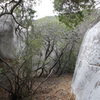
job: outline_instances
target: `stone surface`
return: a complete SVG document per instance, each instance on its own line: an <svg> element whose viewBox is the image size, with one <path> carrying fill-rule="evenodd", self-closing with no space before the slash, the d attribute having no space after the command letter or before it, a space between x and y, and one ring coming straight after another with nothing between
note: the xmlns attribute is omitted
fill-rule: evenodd
<svg viewBox="0 0 100 100"><path fill-rule="evenodd" d="M0 56L4 58L10 59L14 58L15 52L16 52L15 49L15 45L14 41L15 43L14 38L14 27L15 29L14 25L14 21L11 15L5 15L1 17L0 18Z"/></svg>
<svg viewBox="0 0 100 100"><path fill-rule="evenodd" d="M73 92L76 96L76 100L100 100L100 22L97 23L97 24L92 27L92 28L88 30L84 38L80 51L76 65L76 67L73 78L72 85L72 90Z"/></svg>

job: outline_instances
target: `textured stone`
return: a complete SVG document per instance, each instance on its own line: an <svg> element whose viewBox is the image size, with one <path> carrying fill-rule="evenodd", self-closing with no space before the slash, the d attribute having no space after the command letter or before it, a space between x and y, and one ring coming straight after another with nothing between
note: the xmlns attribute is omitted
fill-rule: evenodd
<svg viewBox="0 0 100 100"><path fill-rule="evenodd" d="M100 22L97 23L97 24L92 27L92 28L88 30L84 38L80 51L76 65L76 67L73 78L72 85L72 90L76 96L76 100L100 100Z"/></svg>
<svg viewBox="0 0 100 100"><path fill-rule="evenodd" d="M15 26L14 28L14 23L13 19L11 15L5 15L1 17L0 18L0 56L4 58L10 59L14 58L16 50L15 52L15 46L14 41L15 43L14 38L14 30Z"/></svg>

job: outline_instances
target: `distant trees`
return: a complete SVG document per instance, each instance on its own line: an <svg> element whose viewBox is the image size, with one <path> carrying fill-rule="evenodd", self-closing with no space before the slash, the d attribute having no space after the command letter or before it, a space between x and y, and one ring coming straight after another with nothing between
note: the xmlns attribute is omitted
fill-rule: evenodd
<svg viewBox="0 0 100 100"><path fill-rule="evenodd" d="M42 57L42 62L46 61L45 62L45 65L42 67L44 68L40 67L37 69L41 71L42 68L42 72L41 72L43 75L43 71L44 69L44 74L48 74L51 69L54 69L53 72L60 75L67 72L72 72L74 71L74 67L76 60L77 55L80 43L80 39L79 38L78 33L76 33L68 31L68 29L64 24L59 22L58 17L47 17L36 21L34 27L35 27L35 31L37 32L34 33L40 34L41 34L41 35L43 42L41 51L42 55L43 59Z"/></svg>

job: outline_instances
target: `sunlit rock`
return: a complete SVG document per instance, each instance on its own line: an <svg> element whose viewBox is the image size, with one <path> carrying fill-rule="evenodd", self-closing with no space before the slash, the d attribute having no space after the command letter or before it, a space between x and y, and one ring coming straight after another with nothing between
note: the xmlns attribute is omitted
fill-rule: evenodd
<svg viewBox="0 0 100 100"><path fill-rule="evenodd" d="M15 54L16 50L15 52L15 48L14 33L14 27L15 29L14 25L14 21L11 15L5 15L1 17L0 18L0 55L1 57L9 59L14 58Z"/></svg>
<svg viewBox="0 0 100 100"><path fill-rule="evenodd" d="M73 78L72 85L72 90L76 97L76 100L100 100L100 22L99 22L95 25L90 29L89 29L84 38L80 51L76 65L76 67Z"/></svg>

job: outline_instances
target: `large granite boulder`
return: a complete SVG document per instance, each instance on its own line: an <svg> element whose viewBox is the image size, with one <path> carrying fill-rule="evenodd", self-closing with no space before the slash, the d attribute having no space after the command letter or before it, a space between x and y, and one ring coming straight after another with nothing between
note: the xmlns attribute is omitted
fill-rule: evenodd
<svg viewBox="0 0 100 100"><path fill-rule="evenodd" d="M15 47L14 33L15 35L14 30L15 28L14 21L11 15L5 15L1 17L0 18L0 56L7 59L11 59L15 57L15 52L16 54Z"/></svg>
<svg viewBox="0 0 100 100"><path fill-rule="evenodd" d="M83 43L81 47L80 51L76 65L75 73L74 74L72 84L72 90L76 97L76 100L100 100L100 22L97 23L97 24L92 27L92 28L88 30L84 38Z"/></svg>

